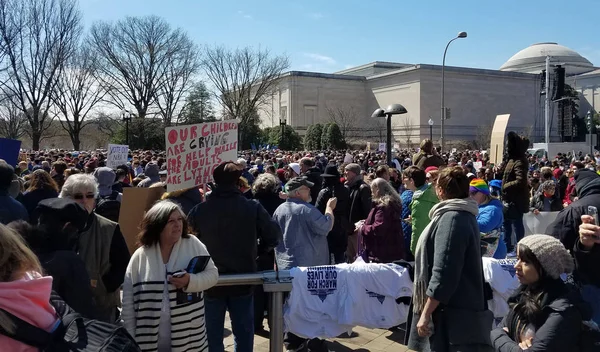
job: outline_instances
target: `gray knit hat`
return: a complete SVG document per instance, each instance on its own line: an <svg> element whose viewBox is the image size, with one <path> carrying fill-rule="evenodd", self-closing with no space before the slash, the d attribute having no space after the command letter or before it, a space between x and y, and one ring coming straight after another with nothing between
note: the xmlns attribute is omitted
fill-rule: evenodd
<svg viewBox="0 0 600 352"><path fill-rule="evenodd" d="M574 267L573 259L562 243L557 239L551 236L543 234L528 235L518 242L528 247L533 253L540 263L545 272L551 277L555 279L559 278L562 273L569 273L573 271Z"/></svg>

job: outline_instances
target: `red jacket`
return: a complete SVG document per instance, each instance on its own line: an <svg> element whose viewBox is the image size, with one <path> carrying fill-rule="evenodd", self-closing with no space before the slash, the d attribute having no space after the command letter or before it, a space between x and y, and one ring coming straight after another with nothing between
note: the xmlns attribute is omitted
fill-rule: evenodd
<svg viewBox="0 0 600 352"><path fill-rule="evenodd" d="M401 214L402 204L391 203L387 206L379 205L375 204L358 233L362 237L363 259L368 262L390 263L396 260L405 259L404 238L402 229Z"/></svg>
<svg viewBox="0 0 600 352"><path fill-rule="evenodd" d="M569 177L569 182L566 189L565 194L563 201L563 205L565 203L567 203L569 206L572 202L571 196L575 190L576 183L573 176L570 179Z"/></svg>

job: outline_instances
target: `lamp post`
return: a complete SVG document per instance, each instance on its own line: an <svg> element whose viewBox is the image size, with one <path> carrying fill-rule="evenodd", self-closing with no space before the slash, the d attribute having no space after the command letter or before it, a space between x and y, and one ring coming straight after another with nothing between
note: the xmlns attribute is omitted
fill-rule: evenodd
<svg viewBox="0 0 600 352"><path fill-rule="evenodd" d="M126 126L126 144L129 145L129 122L131 121L132 113L127 110L123 110L122 113L122 120L125 122Z"/></svg>
<svg viewBox="0 0 600 352"><path fill-rule="evenodd" d="M406 114L407 112L406 108L400 104L390 104L385 110L380 108L376 109L372 114L372 118L377 118L386 117L386 133L387 131L386 140L386 161L388 166L392 166L391 153L392 136L391 138L392 131L391 120L392 115Z"/></svg>
<svg viewBox="0 0 600 352"><path fill-rule="evenodd" d="M286 121L285 117L281 117L280 120L281 133L280 144L279 149L282 149L284 145L284 135L285 131Z"/></svg>
<svg viewBox="0 0 600 352"><path fill-rule="evenodd" d="M434 121L430 118L428 122L429 126L429 128L430 140L433 141L432 126L433 128Z"/></svg>
<svg viewBox="0 0 600 352"><path fill-rule="evenodd" d="M593 117L591 110L589 110L586 115L586 124L587 124L590 141L589 140L590 146L590 155L592 158L593 154L593 136L592 132L593 128L593 122L592 115Z"/></svg>
<svg viewBox="0 0 600 352"><path fill-rule="evenodd" d="M467 32L459 32L457 36L448 42L445 48L443 57L442 72L441 100L441 127L440 138L441 150L444 151L445 142L444 138L445 118L445 77L445 60L447 51L450 44L455 40L461 38L467 38Z"/></svg>

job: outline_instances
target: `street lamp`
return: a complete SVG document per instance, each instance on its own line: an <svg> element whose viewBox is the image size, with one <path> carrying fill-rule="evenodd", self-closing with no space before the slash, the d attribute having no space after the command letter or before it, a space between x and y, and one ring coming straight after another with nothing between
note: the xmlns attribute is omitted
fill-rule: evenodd
<svg viewBox="0 0 600 352"><path fill-rule="evenodd" d="M433 128L434 122L431 118L430 118L428 122L429 126L429 128L430 140L433 141L432 126Z"/></svg>
<svg viewBox="0 0 600 352"><path fill-rule="evenodd" d="M279 150L280 148L281 150L284 146L284 136L286 123L286 119L285 117L281 117L280 120L281 134Z"/></svg>
<svg viewBox="0 0 600 352"><path fill-rule="evenodd" d="M391 154L391 146L392 142L391 131L392 128L391 123L391 116L394 115L406 114L407 112L406 108L400 104L390 104L385 110L380 108L376 109L372 114L372 118L377 118L386 117L386 129L387 133L386 144L386 160L388 166L392 166Z"/></svg>
<svg viewBox="0 0 600 352"><path fill-rule="evenodd" d="M130 122L132 117L132 113L127 110L123 110L122 113L122 120L125 122L126 126L126 144L129 145L129 122Z"/></svg>
<svg viewBox="0 0 600 352"><path fill-rule="evenodd" d="M445 60L447 51L450 44L455 40L461 38L467 38L467 32L459 32L457 36L448 42L444 51L442 69L442 75L441 98L441 126L440 139L441 149L443 152L445 144L444 138L445 116L445 90L444 92L445 84Z"/></svg>
<svg viewBox="0 0 600 352"><path fill-rule="evenodd" d="M591 110L588 110L587 114L586 115L586 122L588 130L590 141L590 156L594 155L593 154L593 136L592 132L593 128L593 122L592 115L593 117Z"/></svg>

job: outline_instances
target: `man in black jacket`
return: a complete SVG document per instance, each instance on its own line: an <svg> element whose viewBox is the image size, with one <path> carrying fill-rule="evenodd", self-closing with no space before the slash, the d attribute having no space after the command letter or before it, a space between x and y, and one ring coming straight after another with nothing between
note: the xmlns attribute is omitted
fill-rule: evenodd
<svg viewBox="0 0 600 352"><path fill-rule="evenodd" d="M300 160L301 176L306 176L309 182L313 183L315 185L310 189L311 193L311 199L310 204L315 205L319 193L322 188L323 181L320 168L316 167L313 158L305 157Z"/></svg>
<svg viewBox="0 0 600 352"><path fill-rule="evenodd" d="M348 213L350 226L347 249L346 254L348 262L353 262L357 254L358 247L357 242L357 235L354 229L354 224L359 221L364 220L368 217L372 207L371 188L363 180L361 173L361 167L357 164L352 163L345 166L346 186L350 193Z"/></svg>
<svg viewBox="0 0 600 352"><path fill-rule="evenodd" d="M236 186L244 168L235 162L227 162L217 166L212 175L217 186L207 198L206 202L197 205L189 212L188 219L193 231L206 246L221 275L232 274L252 273L257 271L257 243L259 239L263 248L274 248L282 235L279 227L260 204L244 197ZM224 351L223 340L225 312L229 310L237 351L252 351L254 339L254 315L252 286L234 286L232 287L217 287L207 291L205 299L205 317L209 351Z"/></svg>

